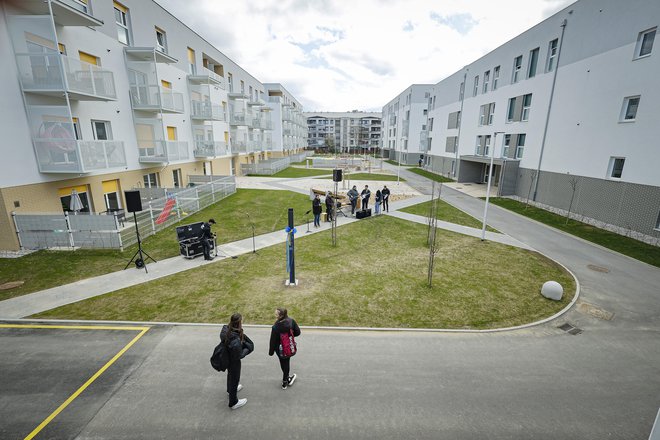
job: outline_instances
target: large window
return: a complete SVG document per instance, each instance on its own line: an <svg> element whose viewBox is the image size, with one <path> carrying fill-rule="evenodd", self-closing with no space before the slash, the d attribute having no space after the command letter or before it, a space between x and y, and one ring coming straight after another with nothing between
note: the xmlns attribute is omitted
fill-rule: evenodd
<svg viewBox="0 0 660 440"><path fill-rule="evenodd" d="M529 119L529 115L531 108L532 94L528 94L519 96L508 99L510 100L508 102L507 117L507 122L513 122L526 121Z"/></svg>
<svg viewBox="0 0 660 440"><path fill-rule="evenodd" d="M118 41L126 45L131 45L130 37L128 8L124 6L117 2L113 2L114 10L117 31L118 37Z"/></svg>
<svg viewBox="0 0 660 440"><path fill-rule="evenodd" d="M175 188L180 188L182 185L182 173L180 168L173 170L173 184Z"/></svg>
<svg viewBox="0 0 660 440"><path fill-rule="evenodd" d="M509 157L509 151L511 140L511 135L507 133L504 137L503 143L502 154L501 156L507 158L505 157Z"/></svg>
<svg viewBox="0 0 660 440"><path fill-rule="evenodd" d="M477 96L479 83L479 75L475 76L474 80L473 97L476 96Z"/></svg>
<svg viewBox="0 0 660 440"><path fill-rule="evenodd" d="M635 58L645 57L651 55L657 28L653 28L639 33L635 50Z"/></svg>
<svg viewBox="0 0 660 440"><path fill-rule="evenodd" d="M523 156L524 149L526 140L526 134L523 133L518 135L517 139L516 150L515 158L520 160Z"/></svg>
<svg viewBox="0 0 660 440"><path fill-rule="evenodd" d="M529 120L529 116L532 100L532 94L527 94L523 96L522 103L522 111L521 120L523 121L527 121Z"/></svg>
<svg viewBox="0 0 660 440"><path fill-rule="evenodd" d="M450 113L448 116L448 122L447 129L457 129L460 123L460 111L456 112Z"/></svg>
<svg viewBox="0 0 660 440"><path fill-rule="evenodd" d="M112 138L111 125L109 121L102 121L92 120L92 126L95 140L111 140Z"/></svg>
<svg viewBox="0 0 660 440"><path fill-rule="evenodd" d="M188 47L187 49L188 65L188 73L193 75L197 73L196 72L195 51L192 49Z"/></svg>
<svg viewBox="0 0 660 440"><path fill-rule="evenodd" d="M548 47L548 54L547 58L546 71L549 72L555 70L558 51L558 39L553 39L555 40L550 41Z"/></svg>
<svg viewBox="0 0 660 440"><path fill-rule="evenodd" d="M482 93L487 93L488 91L488 87L490 79L490 70L489 70L484 73L484 77L483 84Z"/></svg>
<svg viewBox="0 0 660 440"><path fill-rule="evenodd" d="M522 55L515 57L514 60L513 65L512 84L517 83L520 79L520 73L522 69Z"/></svg>
<svg viewBox="0 0 660 440"><path fill-rule="evenodd" d="M158 173L148 173L150 174L143 175L143 179L144 185L147 188L157 187L159 186L158 177Z"/></svg>
<svg viewBox="0 0 660 440"><path fill-rule="evenodd" d="M625 158L621 157L611 157L608 168L608 178L619 179L622 177L622 173L624 166L625 162Z"/></svg>
<svg viewBox="0 0 660 440"><path fill-rule="evenodd" d="M479 126L487 125L492 125L493 121L495 106L495 102L487 104L481 106L480 109Z"/></svg>
<svg viewBox="0 0 660 440"><path fill-rule="evenodd" d="M161 52L166 54L168 52L167 47L167 40L165 31L157 27L155 29L156 34L157 50Z"/></svg>
<svg viewBox="0 0 660 440"><path fill-rule="evenodd" d="M493 79L492 90L494 91L496 90L498 86L498 82L500 74L500 66L496 66L493 71Z"/></svg>
<svg viewBox="0 0 660 440"><path fill-rule="evenodd" d="M529 65L528 67L527 78L533 78L536 74L539 55L539 48L537 48L530 51Z"/></svg>
<svg viewBox="0 0 660 440"><path fill-rule="evenodd" d="M625 122L631 122L635 121L640 101L640 96L633 96L624 98L620 119L620 121Z"/></svg>

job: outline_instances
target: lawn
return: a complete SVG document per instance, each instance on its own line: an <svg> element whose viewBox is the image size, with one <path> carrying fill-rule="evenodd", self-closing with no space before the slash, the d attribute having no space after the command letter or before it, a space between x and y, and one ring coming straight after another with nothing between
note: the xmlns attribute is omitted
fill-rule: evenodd
<svg viewBox="0 0 660 440"><path fill-rule="evenodd" d="M584 223L572 219L566 222L566 217L558 215L549 211L524 204L515 200L504 198L490 198L492 203L573 235L657 267L660 267L660 247L654 246Z"/></svg>
<svg viewBox="0 0 660 440"><path fill-rule="evenodd" d="M475 218L448 203L438 199L437 206L436 218L440 220L460 225L481 229L483 224L482 221ZM400 211L427 217L431 206L431 201L427 201L419 204L400 209ZM498 231L487 225L487 230L493 232L498 232Z"/></svg>
<svg viewBox="0 0 660 440"><path fill-rule="evenodd" d="M332 175L332 169L311 169L303 168L289 167L272 175L267 175L249 174L249 176L271 177L276 178L297 178L314 176L325 175Z"/></svg>
<svg viewBox="0 0 660 440"><path fill-rule="evenodd" d="M413 167L406 170L414 173L432 180L445 183L447 182L451 182L455 181L438 174L430 172L420 168Z"/></svg>
<svg viewBox="0 0 660 440"><path fill-rule="evenodd" d="M310 208L311 204L307 196L287 191L268 191L249 189L238 189L236 193L166 229L143 240L143 247L150 256L157 260L172 257L180 254L175 231L177 225L204 221L214 217L217 223L214 228L219 244L243 239L251 236L251 227L246 213L250 215L257 235L285 228L287 224L288 207L292 207L296 216L296 223L303 224L303 218L301 214ZM137 248L133 246L123 252L111 250L41 251L17 259L3 259L0 268L0 284L11 281L26 281L21 287L0 292L0 300L6 299L95 276L123 269Z"/></svg>
<svg viewBox="0 0 660 440"><path fill-rule="evenodd" d="M390 174L365 173L364 173L351 173L343 175L344 180L355 180L388 181L397 181L397 176ZM405 179L401 178L400 181L405 183Z"/></svg>
<svg viewBox="0 0 660 440"><path fill-rule="evenodd" d="M380 216L341 227L337 231L338 247L331 247L330 230L306 237L302 233L296 243L296 274L300 284L296 287L284 287L286 277L284 245L273 246L254 254L241 255L236 261L230 259L42 313L34 317L41 318L194 322L223 323L234 312L240 311L248 324L272 324L272 309L285 306L301 325L397 327L404 328L468 328L477 329L500 328L535 321L552 315L567 305L575 291L574 279L558 265L537 253L440 230L437 240L440 248L435 260L434 285L430 289L426 283L428 255L426 226L390 217ZM540 287L546 280L556 280L565 287L564 299L558 303L540 296Z"/></svg>

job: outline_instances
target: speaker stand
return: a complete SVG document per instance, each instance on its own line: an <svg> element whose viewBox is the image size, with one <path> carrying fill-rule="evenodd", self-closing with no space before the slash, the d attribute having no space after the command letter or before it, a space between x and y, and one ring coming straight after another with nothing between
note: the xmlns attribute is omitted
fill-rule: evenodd
<svg viewBox="0 0 660 440"><path fill-rule="evenodd" d="M144 257L145 256L150 259L155 263L158 262L150 256L147 252L142 249L141 242L136 214L135 210L133 213L136 232L137 241L138 245L138 249L135 253L131 259L127 264L124 269L125 271L134 261L137 268L144 267L146 273L148 274L147 266Z"/></svg>

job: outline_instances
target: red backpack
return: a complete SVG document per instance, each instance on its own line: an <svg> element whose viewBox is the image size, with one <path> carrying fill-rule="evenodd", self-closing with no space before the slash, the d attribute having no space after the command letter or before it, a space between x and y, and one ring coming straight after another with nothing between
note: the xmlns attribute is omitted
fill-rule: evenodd
<svg viewBox="0 0 660 440"><path fill-rule="evenodd" d="M288 333L280 333L280 340L279 351L280 357L287 358L294 356L296 354L297 350L296 342L294 336L293 329L290 329Z"/></svg>

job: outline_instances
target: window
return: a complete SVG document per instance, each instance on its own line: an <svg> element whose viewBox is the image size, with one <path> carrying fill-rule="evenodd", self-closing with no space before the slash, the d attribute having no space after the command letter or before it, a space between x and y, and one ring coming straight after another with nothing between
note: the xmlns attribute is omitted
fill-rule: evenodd
<svg viewBox="0 0 660 440"><path fill-rule="evenodd" d="M502 152L502 157L509 157L509 149L511 141L511 135L507 133L504 137Z"/></svg>
<svg viewBox="0 0 660 440"><path fill-rule="evenodd" d="M456 112L450 113L448 117L448 122L447 129L457 129L460 123L460 111Z"/></svg>
<svg viewBox="0 0 660 440"><path fill-rule="evenodd" d="M464 97L464 90L465 86L464 82L461 82L459 90L459 100L461 100L462 101Z"/></svg>
<svg viewBox="0 0 660 440"><path fill-rule="evenodd" d="M608 168L608 177L616 179L620 179L622 177L622 173L624 166L625 158L617 157L611 157Z"/></svg>
<svg viewBox="0 0 660 440"><path fill-rule="evenodd" d="M58 193L60 198L62 208L64 212L68 212L72 211L71 200L74 189L80 199L81 205L78 205L76 210L79 212L90 212L90 205L88 195L88 185L80 185L78 186L66 187L58 189Z"/></svg>
<svg viewBox="0 0 660 440"><path fill-rule="evenodd" d="M556 67L556 63L558 51L558 39L555 39L549 42L546 72L552 72Z"/></svg>
<svg viewBox="0 0 660 440"><path fill-rule="evenodd" d="M639 33L636 46L635 53L635 58L639 58L648 56L651 54L656 33L657 28L653 28Z"/></svg>
<svg viewBox="0 0 660 440"><path fill-rule="evenodd" d="M227 79L229 87L229 92L233 92L233 77L231 73L228 73Z"/></svg>
<svg viewBox="0 0 660 440"><path fill-rule="evenodd" d="M187 49L188 65L188 73L193 75L197 73L196 72L195 51L192 49L188 47Z"/></svg>
<svg viewBox="0 0 660 440"><path fill-rule="evenodd" d="M492 89L493 91L497 89L498 85L498 82L500 74L500 66L496 66L493 71L493 80Z"/></svg>
<svg viewBox="0 0 660 440"><path fill-rule="evenodd" d="M433 131L433 124L434 118L429 118L429 123L428 128L429 126L428 130L430 131Z"/></svg>
<svg viewBox="0 0 660 440"><path fill-rule="evenodd" d="M635 121L638 108L640 100L640 96L632 96L624 98L624 100L620 120L622 122L631 122Z"/></svg>
<svg viewBox="0 0 660 440"><path fill-rule="evenodd" d="M479 79L479 75L475 76L474 80L473 97L476 96L477 96L478 91Z"/></svg>
<svg viewBox="0 0 660 440"><path fill-rule="evenodd" d="M494 114L495 106L495 102L487 104L481 106L480 109L479 126L487 125L492 125Z"/></svg>
<svg viewBox="0 0 660 440"><path fill-rule="evenodd" d="M173 184L175 188L180 188L182 180L181 173L182 175L180 167L179 169L174 169L173 172Z"/></svg>
<svg viewBox="0 0 660 440"><path fill-rule="evenodd" d="M102 185L104 196L105 205L107 211L116 211L121 209L121 200L119 188L119 180L110 180L108 181L103 181Z"/></svg>
<svg viewBox="0 0 660 440"><path fill-rule="evenodd" d="M490 145L491 135L478 135L476 143L475 154L478 156L484 156L488 155L489 147L490 149Z"/></svg>
<svg viewBox="0 0 660 440"><path fill-rule="evenodd" d="M147 188L158 187L158 173L148 173L150 174L143 175L143 179L144 185Z"/></svg>
<svg viewBox="0 0 660 440"><path fill-rule="evenodd" d="M241 94L245 94L245 84L243 80L240 81L240 86L241 86L240 88Z"/></svg>
<svg viewBox="0 0 660 440"><path fill-rule="evenodd" d="M658 217L656 221L655 229L658 230L660 230L660 213L659 211Z"/></svg>
<svg viewBox="0 0 660 440"><path fill-rule="evenodd" d="M509 99L508 104L507 118L507 122L513 122L515 117L516 98L514 97Z"/></svg>
<svg viewBox="0 0 660 440"><path fill-rule="evenodd" d="M520 74L522 67L522 54L514 59L513 68L512 80L512 84L518 82L520 78Z"/></svg>
<svg viewBox="0 0 660 440"><path fill-rule="evenodd" d="M446 137L446 145L445 152L452 153L456 153L457 141L458 138L456 136Z"/></svg>
<svg viewBox="0 0 660 440"><path fill-rule="evenodd" d="M527 94L523 96L522 103L522 111L521 120L524 121L528 121L531 106L532 98L532 94Z"/></svg>
<svg viewBox="0 0 660 440"><path fill-rule="evenodd" d="M484 79L483 84L482 93L487 93L488 89L489 82L490 78L490 70L484 73Z"/></svg>
<svg viewBox="0 0 660 440"><path fill-rule="evenodd" d="M537 48L530 51L529 67L528 65L527 79L528 78L532 78L536 75L539 53L539 48Z"/></svg>
<svg viewBox="0 0 660 440"><path fill-rule="evenodd" d="M99 64L99 58L94 55L85 52L79 51L79 59L84 62L89 64L98 66Z"/></svg>
<svg viewBox="0 0 660 440"><path fill-rule="evenodd" d="M111 140L112 138L110 123L109 121L99 121L93 120L92 125L94 137L97 140Z"/></svg>
<svg viewBox="0 0 660 440"><path fill-rule="evenodd" d="M483 152L484 150L484 156L488 156L490 152L491 137L490 135L486 135L484 138L484 147Z"/></svg>
<svg viewBox="0 0 660 440"><path fill-rule="evenodd" d="M167 52L167 46L166 33L162 30L157 27L155 29L156 35L156 39L157 45L156 49L161 52L166 54Z"/></svg>
<svg viewBox="0 0 660 440"><path fill-rule="evenodd" d="M118 37L118 41L126 45L130 45L129 19L128 14L128 10L129 9L117 2L113 2L114 8L115 19Z"/></svg>
<svg viewBox="0 0 660 440"><path fill-rule="evenodd" d="M526 134L519 134L517 138L516 151L515 157L516 159L520 159L523 157L523 153L526 139Z"/></svg>

